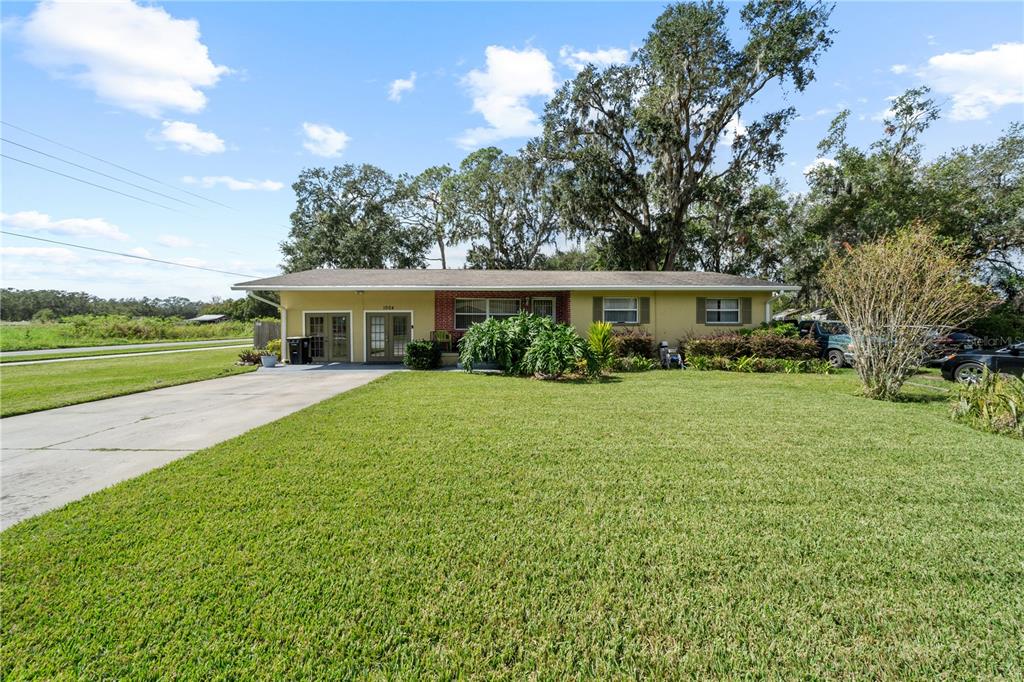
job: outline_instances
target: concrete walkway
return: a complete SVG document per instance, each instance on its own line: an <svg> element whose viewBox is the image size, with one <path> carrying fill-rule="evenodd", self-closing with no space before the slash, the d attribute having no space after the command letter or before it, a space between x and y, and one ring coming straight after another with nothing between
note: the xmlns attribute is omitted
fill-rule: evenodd
<svg viewBox="0 0 1024 682"><path fill-rule="evenodd" d="M53 354L63 352L85 352L98 351L125 350L152 347L161 347L169 349L180 347L196 346L206 344L227 344L246 341L242 339L209 339L193 341L168 341L133 344L104 345L100 346L76 347L7 351L2 353L2 357L14 357Z"/></svg>
<svg viewBox="0 0 1024 682"><path fill-rule="evenodd" d="M0 528L64 505L120 481L126 480L337 394L365 384L397 369L342 366L313 366L301 372L266 368L252 373L194 383L7 418L0 420Z"/></svg>
<svg viewBox="0 0 1024 682"><path fill-rule="evenodd" d="M10 367L39 364L124 358L129 357L146 357L154 355L178 353L185 353L238 348L252 348L251 344L238 344L234 345L201 346L201 347L126 353L111 353L100 355L87 355L71 357L35 360L29 359L1 363L0 367Z"/></svg>

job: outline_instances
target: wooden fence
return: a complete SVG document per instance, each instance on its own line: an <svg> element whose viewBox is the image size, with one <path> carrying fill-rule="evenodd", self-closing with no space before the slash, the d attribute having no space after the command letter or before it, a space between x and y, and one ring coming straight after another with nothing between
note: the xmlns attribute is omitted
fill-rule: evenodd
<svg viewBox="0 0 1024 682"><path fill-rule="evenodd" d="M281 325L279 321L274 321L256 320L254 323L254 330L253 339L255 348L265 348L268 342L273 339L281 339ZM285 348L284 352L287 352Z"/></svg>

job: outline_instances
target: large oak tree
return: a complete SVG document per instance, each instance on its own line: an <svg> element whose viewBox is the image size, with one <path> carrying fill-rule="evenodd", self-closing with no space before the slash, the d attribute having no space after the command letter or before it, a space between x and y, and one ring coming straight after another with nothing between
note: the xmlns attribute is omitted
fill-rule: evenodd
<svg viewBox="0 0 1024 682"><path fill-rule="evenodd" d="M737 47L731 39L726 7L722 2L682 3L667 7L629 64L599 70L591 65L561 87L546 109L541 147L545 156L557 166L559 207L565 227L571 236L595 238L604 249L607 265L622 269L677 269L692 235L693 205L704 197L710 185L735 172L770 172L782 156L780 139L795 111L790 107L752 117L752 105L769 84L788 85L800 92L814 79L813 65L831 43L830 6L801 0L750 0L738 13L747 40Z"/></svg>

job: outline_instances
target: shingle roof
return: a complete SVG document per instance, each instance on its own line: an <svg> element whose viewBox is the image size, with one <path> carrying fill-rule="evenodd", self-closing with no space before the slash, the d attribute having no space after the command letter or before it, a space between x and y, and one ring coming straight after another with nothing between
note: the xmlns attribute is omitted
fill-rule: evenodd
<svg viewBox="0 0 1024 682"><path fill-rule="evenodd" d="M646 290L669 289L682 290L721 289L766 290L799 290L796 286L757 279L711 272L675 271L574 271L530 270L412 269L315 269L239 283L232 288L238 290L501 290L530 290L627 289Z"/></svg>

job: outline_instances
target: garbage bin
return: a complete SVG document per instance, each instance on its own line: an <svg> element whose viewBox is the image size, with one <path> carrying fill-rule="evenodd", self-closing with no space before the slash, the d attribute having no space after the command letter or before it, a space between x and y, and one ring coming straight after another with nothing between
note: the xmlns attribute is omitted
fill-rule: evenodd
<svg viewBox="0 0 1024 682"><path fill-rule="evenodd" d="M309 364L311 360L310 353L310 337L287 337L288 347L288 353L289 363L294 365Z"/></svg>

